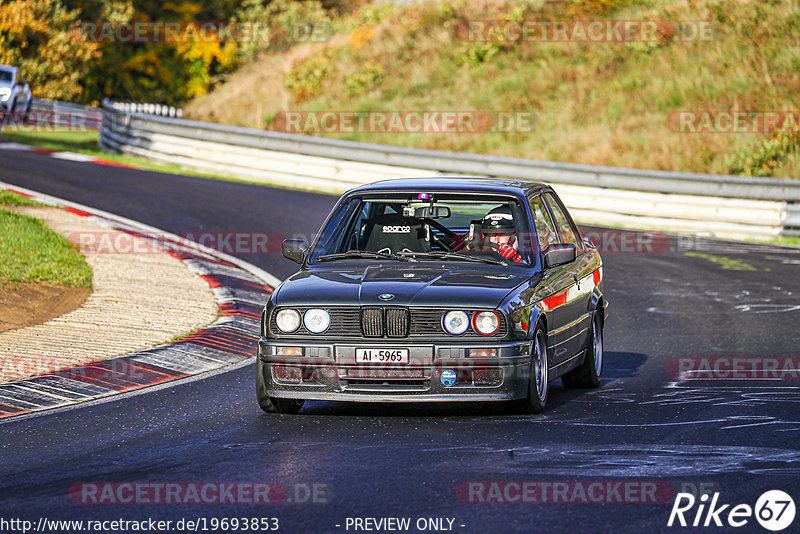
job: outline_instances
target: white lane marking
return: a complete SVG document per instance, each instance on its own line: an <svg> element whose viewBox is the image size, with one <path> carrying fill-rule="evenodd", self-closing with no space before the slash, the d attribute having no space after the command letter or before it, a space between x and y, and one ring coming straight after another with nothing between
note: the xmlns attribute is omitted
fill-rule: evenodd
<svg viewBox="0 0 800 534"><path fill-rule="evenodd" d="M34 378L38 379L37 384L41 386L45 385L49 388L75 394L82 395L87 398L92 398L100 395L104 395L116 390L114 390L94 384L86 382L82 382L65 377L49 374L51 375L41 375ZM51 383L59 384L61 386L55 386ZM46 385L42 383L46 381Z"/></svg>
<svg viewBox="0 0 800 534"><path fill-rule="evenodd" d="M74 403L75 399L74 399L45 390L38 387L32 387L24 382L10 383L9 385L37 394L44 396L48 396L57 399Z"/></svg>
<svg viewBox="0 0 800 534"><path fill-rule="evenodd" d="M746 304L734 306L734 309L744 312L757 313L755 314L772 313L779 313L796 311L800 310L800 305L782 304Z"/></svg>
<svg viewBox="0 0 800 534"><path fill-rule="evenodd" d="M10 142L6 142L4 143L0 143L0 149L5 150L28 151L32 150L33 147L26 145L18 143Z"/></svg>
<svg viewBox="0 0 800 534"><path fill-rule="evenodd" d="M59 159L66 160L82 162L91 162L97 159L93 156L88 156L88 155L71 152L55 152L51 154L51 157Z"/></svg>
<svg viewBox="0 0 800 534"><path fill-rule="evenodd" d="M50 390L61 393L61 395L57 393L53 393L53 395L64 396L62 394L68 394L85 398L91 398L95 395L88 394L77 390L80 388L75 388L75 390L71 390L64 387L57 387L39 382L32 383L29 379L24 379L18 382L11 382L6 384L10 385L14 385L16 384L23 385L30 388L34 387L39 388L46 392ZM49 376L51 375L41 375L34 378L40 378ZM72 401L76 402L83 399L74 399L73 397ZM85 389L84 387L79 389ZM100 395L100 392L96 393Z"/></svg>
<svg viewBox="0 0 800 534"><path fill-rule="evenodd" d="M10 397L0 394L0 403L5 404L19 408L33 410L46 407L46 405L37 404L33 402L19 398ZM22 406L24 405L30 405L28 406Z"/></svg>

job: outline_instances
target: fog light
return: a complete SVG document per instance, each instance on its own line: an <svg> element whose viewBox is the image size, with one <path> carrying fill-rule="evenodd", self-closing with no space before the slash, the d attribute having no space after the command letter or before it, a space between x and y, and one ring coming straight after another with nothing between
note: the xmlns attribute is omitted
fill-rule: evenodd
<svg viewBox="0 0 800 534"><path fill-rule="evenodd" d="M486 348L470 348L469 351L469 357L497 357L497 350L494 348L484 349Z"/></svg>
<svg viewBox="0 0 800 534"><path fill-rule="evenodd" d="M276 348L276 356L303 356L303 347L284 347L280 346Z"/></svg>
<svg viewBox="0 0 800 534"><path fill-rule="evenodd" d="M298 383L301 381L300 368L281 365L272 365L272 372L274 380L281 382Z"/></svg>
<svg viewBox="0 0 800 534"><path fill-rule="evenodd" d="M503 381L503 369L488 369L481 373L475 372L473 374L473 378L475 385L482 386L499 386Z"/></svg>

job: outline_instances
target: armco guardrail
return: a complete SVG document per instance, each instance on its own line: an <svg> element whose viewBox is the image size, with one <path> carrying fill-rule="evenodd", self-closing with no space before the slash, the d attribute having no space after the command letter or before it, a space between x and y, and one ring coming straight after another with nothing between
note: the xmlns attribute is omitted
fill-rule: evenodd
<svg viewBox="0 0 800 534"><path fill-rule="evenodd" d="M100 129L102 124L102 112L97 108L47 99L33 98L29 114L28 121L32 126L44 127L48 125L56 126L61 124L71 128L79 127L94 129Z"/></svg>
<svg viewBox="0 0 800 534"><path fill-rule="evenodd" d="M132 102L115 102L115 106L118 110L131 113L138 113L168 117L175 117L179 118L183 116L183 110L179 108L167 105L154 103Z"/></svg>
<svg viewBox="0 0 800 534"><path fill-rule="evenodd" d="M460 174L500 176L553 183L578 220L588 223L738 238L773 238L779 235L800 235L800 180L695 174L570 164L505 157L458 153L363 143L234 127L149 115L132 111L123 105L105 101L103 105L104 121L99 144L107 149L135 154L200 170L258 181L338 192L382 178Z"/></svg>

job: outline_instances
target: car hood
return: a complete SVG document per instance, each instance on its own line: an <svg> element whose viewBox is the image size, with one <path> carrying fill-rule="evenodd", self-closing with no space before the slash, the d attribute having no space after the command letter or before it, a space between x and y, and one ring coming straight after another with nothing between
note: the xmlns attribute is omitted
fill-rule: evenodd
<svg viewBox="0 0 800 534"><path fill-rule="evenodd" d="M418 265L405 263L333 268L317 268L301 271L283 282L277 292L275 304L301 306L311 305L330 306L334 305L347 306L381 305L469 307L497 307L510 292L530 277L530 271L514 268L510 269L487 265L455 264ZM390 300L381 300L380 295L393 295Z"/></svg>

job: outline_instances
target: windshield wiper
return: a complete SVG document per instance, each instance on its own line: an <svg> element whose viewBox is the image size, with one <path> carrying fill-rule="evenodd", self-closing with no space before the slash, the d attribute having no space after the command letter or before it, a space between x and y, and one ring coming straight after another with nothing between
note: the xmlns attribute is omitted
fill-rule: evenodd
<svg viewBox="0 0 800 534"><path fill-rule="evenodd" d="M430 252L400 252L399 254L404 256L417 257L419 256L440 259L458 259L476 262L481 262L498 265L507 266L508 264L504 261L486 258L454 252L434 251Z"/></svg>
<svg viewBox="0 0 800 534"><path fill-rule="evenodd" d="M401 261L414 261L412 258L396 254L356 250L350 250L346 252L322 255L317 257L315 261L322 261L347 258L364 258L387 259L391 259Z"/></svg>

